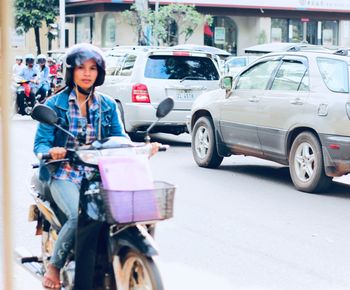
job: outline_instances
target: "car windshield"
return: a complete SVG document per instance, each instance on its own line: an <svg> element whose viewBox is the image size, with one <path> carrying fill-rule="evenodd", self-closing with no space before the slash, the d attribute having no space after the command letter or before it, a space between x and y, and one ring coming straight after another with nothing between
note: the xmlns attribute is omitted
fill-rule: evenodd
<svg viewBox="0 0 350 290"><path fill-rule="evenodd" d="M201 57L183 56L172 56L156 55L154 56L150 56L148 59L145 70L145 77L151 78L164 79L178 79L180 80L185 79L190 80L192 76L192 78L198 80L198 79L207 80L219 80L219 74L213 62L210 58Z"/></svg>
<svg viewBox="0 0 350 290"><path fill-rule="evenodd" d="M322 78L329 90L336 92L345 93L349 93L349 72L347 62L339 60L328 58L318 57L317 60L318 67L321 74Z"/></svg>

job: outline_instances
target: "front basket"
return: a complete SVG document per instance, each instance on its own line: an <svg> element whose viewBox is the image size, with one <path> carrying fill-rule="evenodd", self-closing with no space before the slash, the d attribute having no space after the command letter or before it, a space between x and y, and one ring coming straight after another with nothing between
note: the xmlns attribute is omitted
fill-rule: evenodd
<svg viewBox="0 0 350 290"><path fill-rule="evenodd" d="M160 181L155 181L153 189L130 191L123 191L107 190L103 189L101 192L106 212L107 222L111 224L121 224L148 221L164 220L173 217L174 198L175 192L175 186L166 182Z"/></svg>

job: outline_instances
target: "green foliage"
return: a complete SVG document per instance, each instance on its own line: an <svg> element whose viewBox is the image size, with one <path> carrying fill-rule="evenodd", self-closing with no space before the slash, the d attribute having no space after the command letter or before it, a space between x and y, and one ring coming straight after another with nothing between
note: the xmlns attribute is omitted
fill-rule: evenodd
<svg viewBox="0 0 350 290"><path fill-rule="evenodd" d="M131 6L130 10L124 11L122 14L124 19L133 27L138 30L139 43L146 42L155 45L161 44L162 45L174 45L174 39L181 35L185 36L185 42L189 39L197 27L204 22L212 23L212 16L206 15L204 16L197 12L194 5L168 4L170 5L164 5L159 7L158 11L146 10L142 11L138 11L135 5ZM148 39L145 30L146 25L151 29L152 39ZM173 24L177 24L177 31L172 30L171 27ZM144 41L140 40L140 36ZM175 31L176 35L173 35Z"/></svg>
<svg viewBox="0 0 350 290"><path fill-rule="evenodd" d="M40 31L39 30L42 26L42 22L45 22L47 26L51 23L54 23L59 12L59 0L15 0L15 23L16 29L19 33L28 32L32 27L35 31L35 35ZM40 40L38 44L38 36L36 35L37 47L38 45L38 51L40 51Z"/></svg>

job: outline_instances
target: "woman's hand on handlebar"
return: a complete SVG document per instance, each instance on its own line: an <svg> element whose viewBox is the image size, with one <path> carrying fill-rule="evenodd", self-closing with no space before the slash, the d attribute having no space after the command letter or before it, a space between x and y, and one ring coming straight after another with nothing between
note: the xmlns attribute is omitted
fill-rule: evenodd
<svg viewBox="0 0 350 290"><path fill-rule="evenodd" d="M55 160L61 159L65 158L66 154L66 152L67 152L65 148L61 147L54 147L49 150L49 154L50 153L52 159Z"/></svg>
<svg viewBox="0 0 350 290"><path fill-rule="evenodd" d="M161 145L160 143L156 142L152 142L151 144L151 148L149 157L152 157L154 155L158 152Z"/></svg>

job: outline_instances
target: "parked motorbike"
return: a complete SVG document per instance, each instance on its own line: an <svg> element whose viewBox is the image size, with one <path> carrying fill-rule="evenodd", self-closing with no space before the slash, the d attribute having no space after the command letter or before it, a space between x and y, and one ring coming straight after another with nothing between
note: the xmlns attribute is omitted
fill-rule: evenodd
<svg viewBox="0 0 350 290"><path fill-rule="evenodd" d="M59 160L50 160L50 156L44 154L38 157L48 166L67 161L73 164L80 164L87 168L80 190L80 204L78 225L74 250L70 254L61 272L62 288L69 290L100 290L104 289L119 290L164 290L160 273L154 259L158 252L154 237L155 224L159 221L173 217L173 205L175 190L174 185L161 181L154 182L150 179L149 156L151 148L149 132L157 121L146 130L145 143L133 143L128 138L120 137L113 137L103 140L98 140L89 145L84 145L74 150L69 150L65 159ZM36 168L30 186L30 191L35 201L30 210L30 220L37 220L37 233L42 235L41 256L29 256L25 257L18 251L20 263L40 278L44 275L58 232L65 221L65 216L55 204L51 196L48 185L39 180ZM57 124L57 115L52 109L44 105L39 104L33 109L32 118L46 124L53 125L61 130L71 134ZM159 121L172 110L174 103L172 99L168 98L159 104L156 114ZM159 151L165 151L169 146L161 145ZM117 179L123 184L116 184Z"/></svg>

